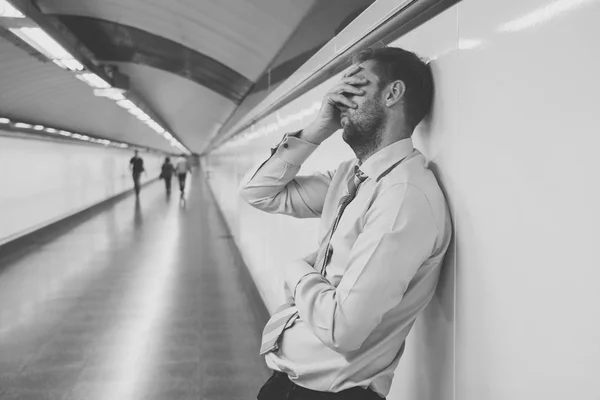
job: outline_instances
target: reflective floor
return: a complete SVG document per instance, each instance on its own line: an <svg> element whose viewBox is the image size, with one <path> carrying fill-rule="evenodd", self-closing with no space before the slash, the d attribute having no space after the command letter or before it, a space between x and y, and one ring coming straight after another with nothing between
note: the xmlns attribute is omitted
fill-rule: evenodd
<svg viewBox="0 0 600 400"><path fill-rule="evenodd" d="M240 267L241 262L223 221L202 178L198 174L191 180L187 202L181 202L176 186L168 199L161 181L143 188L139 202L129 195L65 226L54 229L18 248L0 252L0 399L101 399L105 400L152 399L252 399L269 374L258 352L263 318L249 284Z"/></svg>

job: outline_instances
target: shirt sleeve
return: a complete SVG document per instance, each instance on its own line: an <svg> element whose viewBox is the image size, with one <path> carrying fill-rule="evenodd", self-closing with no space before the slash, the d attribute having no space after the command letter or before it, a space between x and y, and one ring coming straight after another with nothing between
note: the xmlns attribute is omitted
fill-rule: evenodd
<svg viewBox="0 0 600 400"><path fill-rule="evenodd" d="M303 176L296 176L302 164L314 151L319 146L309 142L286 134L280 144L272 152L271 157L261 164L249 171L243 179L240 186L240 196L251 205L263 211L289 215L300 218L318 217L321 215L326 195L334 172L319 173Z"/></svg>
<svg viewBox="0 0 600 400"><path fill-rule="evenodd" d="M346 271L337 288L331 285L324 276L316 273L305 259L290 263L284 271L285 284L291 289L300 316L314 333L324 344L340 353L356 351L379 324L384 315L400 303L409 284L419 268L434 252L438 229L428 201L421 191L407 184L401 184L392 187L381 194L367 212L362 233L358 237L351 250Z"/></svg>

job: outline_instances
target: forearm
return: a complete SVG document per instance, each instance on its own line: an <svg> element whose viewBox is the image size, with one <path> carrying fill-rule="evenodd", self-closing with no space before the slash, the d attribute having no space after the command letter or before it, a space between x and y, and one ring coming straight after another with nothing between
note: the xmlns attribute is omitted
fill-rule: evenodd
<svg viewBox="0 0 600 400"><path fill-rule="evenodd" d="M305 177L296 177L302 164L318 146L292 136L284 138L268 159L258 166L248 172L242 181L240 187L240 195L251 205L263 211L274 213L281 213L301 217L314 217L319 216L330 179L329 175L319 173Z"/></svg>

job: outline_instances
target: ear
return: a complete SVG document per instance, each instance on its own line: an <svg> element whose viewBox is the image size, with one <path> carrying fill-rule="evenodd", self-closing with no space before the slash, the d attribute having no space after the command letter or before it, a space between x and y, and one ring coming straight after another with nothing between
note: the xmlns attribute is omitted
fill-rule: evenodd
<svg viewBox="0 0 600 400"><path fill-rule="evenodd" d="M406 87L403 81L397 80L388 85L388 89L385 98L385 104L387 107L391 107L402 100L404 96L406 91Z"/></svg>

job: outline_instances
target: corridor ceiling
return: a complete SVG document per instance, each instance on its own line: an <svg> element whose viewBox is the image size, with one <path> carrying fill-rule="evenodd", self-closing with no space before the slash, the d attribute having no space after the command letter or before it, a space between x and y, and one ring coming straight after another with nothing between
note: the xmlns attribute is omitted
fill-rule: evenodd
<svg viewBox="0 0 600 400"><path fill-rule="evenodd" d="M239 120L240 105L255 91L264 91L266 72L283 80L312 55L338 31L341 23L346 24L372 2L363 0L33 0L7 0L28 15L23 5L32 7L61 32L76 38L79 49L101 67L114 67L128 78L129 86L175 137L194 153L202 153L211 141L224 132L222 128L234 116ZM95 96L91 88L76 78L74 73L59 67L10 33L9 29L19 22L0 17L0 116L135 144L169 152L175 151L168 141L109 99ZM274 60L279 63L279 70L272 71ZM53 38L63 44L61 36ZM324 26L330 26L330 32L324 31Z"/></svg>

